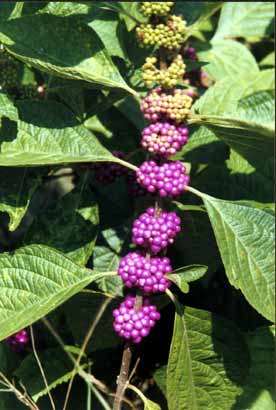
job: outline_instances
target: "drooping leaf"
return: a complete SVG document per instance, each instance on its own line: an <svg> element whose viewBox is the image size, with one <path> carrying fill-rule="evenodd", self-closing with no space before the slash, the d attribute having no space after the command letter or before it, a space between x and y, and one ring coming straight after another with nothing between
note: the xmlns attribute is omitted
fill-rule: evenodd
<svg viewBox="0 0 276 410"><path fill-rule="evenodd" d="M36 321L47 314L79 291L90 283L109 274L102 272L96 272L82 268L58 252L46 246L38 245L34 245L18 249L15 253L1 253L0 258L0 340L2 340Z"/></svg>
<svg viewBox="0 0 276 410"><path fill-rule="evenodd" d="M17 123L17 130L15 123L11 123L4 129L0 130L0 141L1 145L0 160L0 165L6 166L42 165L70 163L104 161L112 161L117 162L118 160L101 145L94 135L76 120L71 111L67 109L64 105L53 101L29 101L18 103L19 115L20 120Z"/></svg>
<svg viewBox="0 0 276 410"><path fill-rule="evenodd" d="M237 399L236 403L233 408L233 410L243 410L247 409L252 410L273 410L275 405L275 397L274 374L275 370L273 364L274 360L275 338L275 326L258 328L253 332L247 335L247 341L249 349L251 362L249 374L246 379L242 394Z"/></svg>
<svg viewBox="0 0 276 410"><path fill-rule="evenodd" d="M109 56L96 32L83 24L83 22L74 16L61 17L47 14L42 14L27 16L1 23L0 26L0 39L6 46L8 51L24 62L31 65L36 68L54 75L72 79L85 80L94 85L122 89L133 94L134 92L125 82Z"/></svg>
<svg viewBox="0 0 276 410"><path fill-rule="evenodd" d="M224 4L222 8L217 30L214 37L215 39L239 37L261 37L268 36L273 30L273 19L275 14L273 2L267 1L269 2L228 2Z"/></svg>
<svg viewBox="0 0 276 410"><path fill-rule="evenodd" d="M275 279L274 274L274 217L269 213L259 208L253 207L248 204L217 199L204 194L202 197L210 218L227 275L230 282L236 288L241 290L247 300L256 310L270 321L274 320Z"/></svg>
<svg viewBox="0 0 276 410"><path fill-rule="evenodd" d="M0 212L7 212L10 218L9 225L9 229L13 231L18 228L27 210L33 195L35 191L41 183L41 173L35 172L26 168L6 168L0 167L0 176L1 180L0 185Z"/></svg>
<svg viewBox="0 0 276 410"><path fill-rule="evenodd" d="M191 282L195 281L203 277L206 272L208 268L207 266L197 265L190 265L174 270L172 273L167 275L167 278L178 286L182 292L187 293L189 292L189 287L188 283Z"/></svg>
<svg viewBox="0 0 276 410"><path fill-rule="evenodd" d="M139 389L132 385L128 385L128 388L134 391L140 397L144 404L144 410L161 410L160 406L156 403L148 399Z"/></svg>
<svg viewBox="0 0 276 410"><path fill-rule="evenodd" d="M275 66L275 53L274 51L270 53L260 61L259 66L262 68L270 68Z"/></svg>
<svg viewBox="0 0 276 410"><path fill-rule="evenodd" d="M1 91L0 92L0 120L2 116L3 117L6 117L10 119L10 120L17 121L18 117L17 109L16 108L9 97L8 96L8 95Z"/></svg>
<svg viewBox="0 0 276 410"><path fill-rule="evenodd" d="M210 63L204 66L204 72L206 72L211 79L217 81L226 77L230 79L235 79L236 76L245 73L258 73L259 69L256 61L254 57L246 47L240 43L230 40L219 40L208 44L204 43L204 49L206 46L206 50L200 51L197 53L200 60Z"/></svg>
<svg viewBox="0 0 276 410"><path fill-rule="evenodd" d="M244 378L247 374L249 365L248 354L244 340L238 329L233 323L208 312L191 308L184 308L180 305L175 317L174 330L167 369L167 397L169 410L207 410L205 409L216 410L219 402L220 410L229 410L235 402L237 395L241 392L241 388Z"/></svg>
<svg viewBox="0 0 276 410"><path fill-rule="evenodd" d="M67 194L62 198L53 203L41 213L37 216L28 231L24 241L26 245L31 243L40 244L44 244L54 248L66 254L71 260L80 265L85 266L92 253L95 243L98 231L99 218L97 201L93 197L89 188L88 181L88 175L85 175L74 190Z"/></svg>

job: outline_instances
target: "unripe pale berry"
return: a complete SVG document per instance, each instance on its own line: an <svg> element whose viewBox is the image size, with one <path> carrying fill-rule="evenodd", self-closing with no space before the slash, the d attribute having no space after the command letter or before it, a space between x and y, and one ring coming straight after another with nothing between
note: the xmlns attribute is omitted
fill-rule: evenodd
<svg viewBox="0 0 276 410"><path fill-rule="evenodd" d="M170 286L170 282L164 275L169 273L173 270L167 257L152 257L148 259L142 252L129 252L125 257L121 259L118 270L118 273L121 277L127 287L137 286L147 294L163 292Z"/></svg>
<svg viewBox="0 0 276 410"><path fill-rule="evenodd" d="M164 88L168 88L168 89L172 88L176 86L178 81L184 76L186 66L181 55L177 55L167 69L157 69L156 64L158 60L154 57L148 57L145 63L142 67L142 77L146 87L150 87L154 83L158 83Z"/></svg>
<svg viewBox="0 0 276 410"><path fill-rule="evenodd" d="M136 344L141 342L142 339L148 335L151 329L160 318L160 314L157 310L156 306L150 304L149 299L144 299L142 307L138 310L135 309L135 297L129 295L125 299L120 305L119 308L114 310L113 313L114 320L113 327L114 329L123 339L131 341Z"/></svg>
<svg viewBox="0 0 276 410"><path fill-rule="evenodd" d="M146 16L156 15L161 16L167 15L174 4L174 2L142 2L140 6L141 12Z"/></svg>
<svg viewBox="0 0 276 410"><path fill-rule="evenodd" d="M171 15L165 25L161 23L154 26L151 24L143 24L137 27L136 32L139 39L143 45L148 46L156 45L157 46L166 48L171 51L180 47L186 33L188 29L187 28L186 21L183 20L181 16Z"/></svg>
<svg viewBox="0 0 276 410"><path fill-rule="evenodd" d="M151 124L143 130L142 134L142 138L141 145L145 148L152 153L161 154L165 158L169 157L179 151L186 143L188 139L189 130L186 126L182 125L174 125L168 122L156 122L158 123Z"/></svg>
<svg viewBox="0 0 276 410"><path fill-rule="evenodd" d="M170 93L163 92L161 87L158 87L153 90L149 92L147 96L142 100L141 106L141 110L144 114L145 119L149 120L152 122L169 119L177 122L181 122L188 116L193 100L189 94L189 90L175 89Z"/></svg>
<svg viewBox="0 0 276 410"><path fill-rule="evenodd" d="M154 208L150 207L134 221L132 231L132 242L137 245L150 249L152 252L157 253L164 249L169 245L173 243L176 236L181 230L181 219L173 212L159 211L157 215Z"/></svg>
<svg viewBox="0 0 276 410"><path fill-rule="evenodd" d="M160 166L154 161L146 161L141 165L136 173L137 181L150 192L159 194L162 197L167 197L174 198L181 194L181 193L185 191L186 187L189 183L189 177L186 173L186 167L179 161L174 161L166 163Z"/></svg>

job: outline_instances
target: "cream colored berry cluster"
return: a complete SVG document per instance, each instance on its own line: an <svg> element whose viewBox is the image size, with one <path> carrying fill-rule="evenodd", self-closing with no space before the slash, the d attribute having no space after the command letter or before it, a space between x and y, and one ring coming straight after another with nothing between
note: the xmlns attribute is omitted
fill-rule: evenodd
<svg viewBox="0 0 276 410"><path fill-rule="evenodd" d="M174 2L142 2L140 6L141 12L146 16L157 15L162 16L167 15L174 4Z"/></svg>
<svg viewBox="0 0 276 410"><path fill-rule="evenodd" d="M167 89L175 87L177 84L178 80L184 76L186 66L181 55L177 55L172 62L168 68L164 70L156 68L157 61L157 57L150 57L146 58L146 62L142 67L142 77L146 87L151 87L155 83L160 84L163 88L167 88Z"/></svg>

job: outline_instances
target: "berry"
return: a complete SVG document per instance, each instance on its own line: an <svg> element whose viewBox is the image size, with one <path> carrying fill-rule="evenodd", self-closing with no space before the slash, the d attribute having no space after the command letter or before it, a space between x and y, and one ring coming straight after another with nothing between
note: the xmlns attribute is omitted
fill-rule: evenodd
<svg viewBox="0 0 276 410"><path fill-rule="evenodd" d="M158 87L153 90L149 92L147 96L142 100L141 106L141 110L144 114L145 119L149 120L153 122L166 119L170 119L176 122L181 122L186 118L190 111L191 106L193 101L187 90L178 89L174 89L170 94L163 92L161 87Z"/></svg>
<svg viewBox="0 0 276 410"><path fill-rule="evenodd" d="M163 292L169 287L170 283L168 279L164 275L171 272L172 270L169 259L166 257L153 257L149 259L140 252L131 252L121 259L118 270L118 272L127 287L137 286L138 287L148 294L154 293Z"/></svg>
<svg viewBox="0 0 276 410"><path fill-rule="evenodd" d="M20 66L20 62L15 59L6 52L4 50L0 55L0 85L3 89L7 89L18 86L19 81Z"/></svg>
<svg viewBox="0 0 276 410"><path fill-rule="evenodd" d="M180 226L181 222L180 218L173 212L159 211L157 215L153 207L152 207L147 209L145 213L141 214L134 222L132 230L132 242L145 248L149 248L152 252L157 253L169 245L173 243L176 236L181 230Z"/></svg>
<svg viewBox="0 0 276 410"><path fill-rule="evenodd" d="M23 85L17 89L17 99L23 100L28 99L36 99L40 98L40 94L39 94L36 86L30 84L28 85Z"/></svg>
<svg viewBox="0 0 276 410"><path fill-rule="evenodd" d="M184 52L184 57L186 57L188 59L195 61L198 59L197 56L195 48L191 47L188 47Z"/></svg>
<svg viewBox="0 0 276 410"><path fill-rule="evenodd" d="M188 139L189 130L186 126L182 125L174 125L167 122L156 122L158 123L151 124L143 130L142 134L142 138L141 145L149 151L153 153L160 154L166 158L172 155L181 150L181 149L186 143Z"/></svg>
<svg viewBox="0 0 276 410"><path fill-rule="evenodd" d="M173 50L180 47L185 35L187 31L186 21L183 20L181 16L172 15L169 19L165 24L162 23L155 26L151 24L143 24L136 28L136 32L138 38L144 46L154 46L163 47L169 50Z"/></svg>
<svg viewBox="0 0 276 410"><path fill-rule="evenodd" d="M134 342L136 344L141 342L142 338L147 336L151 329L155 325L156 321L160 319L160 314L157 310L156 306L150 304L148 299L143 299L143 306L138 310L135 309L135 297L131 296L127 296L124 301L120 304L119 308L114 310L113 313L114 320L113 327L116 332L123 338L130 341Z"/></svg>
<svg viewBox="0 0 276 410"><path fill-rule="evenodd" d="M29 335L26 329L24 329L11 336L6 339L7 342L14 351L19 352L24 351L29 342Z"/></svg>
<svg viewBox="0 0 276 410"><path fill-rule="evenodd" d="M161 16L167 15L174 4L174 2L142 2L140 8L142 13L146 16L156 15Z"/></svg>
<svg viewBox="0 0 276 410"><path fill-rule="evenodd" d="M98 163L92 164L91 169L95 171L95 176L97 181L102 182L106 184L112 183L118 177L125 175L127 171L126 168L119 164L110 162L101 162L103 163ZM124 157L124 153L120 151L115 150L111 152L115 156L121 159L125 158Z"/></svg>
<svg viewBox="0 0 276 410"><path fill-rule="evenodd" d="M158 193L162 197L168 197L173 198L181 194L185 189L189 182L189 176L185 174L187 168L179 161L177 161L166 163L160 166L155 163L157 162L150 160L152 161L145 161L140 167L136 173L137 181L150 192L154 193Z"/></svg>
<svg viewBox="0 0 276 410"><path fill-rule="evenodd" d="M142 77L146 87L150 87L154 83L158 83L164 88L172 88L176 86L178 81L184 76L186 66L181 55L177 55L167 69L162 69L160 70L156 68L157 58L155 57L150 57L146 58L146 62L142 67Z"/></svg>

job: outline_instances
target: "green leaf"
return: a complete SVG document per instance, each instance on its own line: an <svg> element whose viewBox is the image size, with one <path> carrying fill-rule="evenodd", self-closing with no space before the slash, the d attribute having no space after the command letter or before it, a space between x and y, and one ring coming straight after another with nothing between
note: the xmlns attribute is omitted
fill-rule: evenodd
<svg viewBox="0 0 276 410"><path fill-rule="evenodd" d="M125 243L127 239L129 234L129 230L127 228L120 226L111 228L101 232L101 241L98 242L94 249L93 256L93 266L95 270L100 271L116 271L117 269L125 247ZM123 284L122 280L119 275L111 279L107 280L104 278L98 281L97 282L100 289L104 292L109 293L113 295L122 295L123 289Z"/></svg>
<svg viewBox="0 0 276 410"><path fill-rule="evenodd" d="M7 166L41 165L71 163L106 161L121 162L105 149L91 132L77 121L71 111L67 109L64 105L53 101L29 101L18 103L19 119L16 131L14 123L10 123L8 127L0 132L0 144L2 141L0 156L0 165Z"/></svg>
<svg viewBox="0 0 276 410"><path fill-rule="evenodd" d="M219 138L254 165L262 160L266 160L272 156L274 144L274 95L272 91L261 91L245 97L236 103L236 107L231 111L223 111L220 115L204 114L191 120L191 122L206 126ZM204 111L205 104L201 108L201 112Z"/></svg>
<svg viewBox="0 0 276 410"><path fill-rule="evenodd" d="M244 340L238 329L233 323L208 312L191 308L183 308L179 306L175 318L173 337L171 345L167 370L167 397L169 410L207 410L217 410L219 402L219 410L229 410L235 402L237 396L241 391L241 385L248 371L248 354Z"/></svg>
<svg viewBox="0 0 276 410"><path fill-rule="evenodd" d="M41 397L47 394L47 392L52 390L61 384L69 382L70 379L73 373L73 365L64 351L60 348L51 348L38 353L39 359L46 377L49 389L46 389L37 361L33 353L29 354L22 362L14 374L18 377L29 393L35 402Z"/></svg>
<svg viewBox="0 0 276 410"><path fill-rule="evenodd" d="M12 231L16 230L20 224L27 210L33 195L41 182L41 175L26 168L1 168L0 169L1 178L0 187L0 212L7 212L10 218L9 223L9 230Z"/></svg>
<svg viewBox="0 0 276 410"><path fill-rule="evenodd" d="M10 119L10 120L17 121L18 117L17 109L16 108L11 100L8 96L8 95L1 91L0 92L0 120L2 116L3 117L6 117ZM1 121L0 123L1 125Z"/></svg>
<svg viewBox="0 0 276 410"><path fill-rule="evenodd" d="M167 275L167 278L178 286L182 292L187 293L189 292L189 287L188 282L192 282L197 280L204 276L204 275L207 271L208 267L207 266L197 265L191 265L183 267L182 267L175 270L170 274Z"/></svg>
<svg viewBox="0 0 276 410"><path fill-rule="evenodd" d="M122 89L132 94L136 94L125 82L105 49L101 41L95 31L87 27L75 16L62 17L52 15L48 13L22 17L5 22L0 24L0 39L6 46L9 52L24 62L50 74L71 79L85 80L94 85Z"/></svg>
<svg viewBox="0 0 276 410"><path fill-rule="evenodd" d="M222 6L222 2L211 2L198 1L194 2L190 1L188 2L176 2L172 10L172 14L183 14L184 18L189 26L191 26L191 31L190 35L192 35L194 30L195 32L203 21L210 17L213 14Z"/></svg>
<svg viewBox="0 0 276 410"><path fill-rule="evenodd" d="M113 320L112 311L117 308L120 302L120 298L115 298L105 293L88 290L85 290L74 296L61 307L62 312L65 314L68 326L72 332L75 342L79 346L81 346L89 329L102 308L102 314L93 333L93 335L87 347L86 352L90 353L106 349L114 348L120 344L121 340L113 329Z"/></svg>
<svg viewBox="0 0 276 410"><path fill-rule="evenodd" d="M270 53L260 61L259 66L263 68L275 67L275 53L274 51Z"/></svg>
<svg viewBox="0 0 276 410"><path fill-rule="evenodd" d="M25 244L35 243L36 244L45 244L62 252L79 265L85 266L93 251L98 232L99 216L97 203L91 194L87 179L89 175L85 175L74 190L52 204L47 208L42 210L42 213L37 216L28 231L24 240Z"/></svg>
<svg viewBox="0 0 276 410"><path fill-rule="evenodd" d="M220 17L217 30L214 37L215 39L239 37L262 37L270 35L273 31L274 7L274 2L228 2L223 5Z"/></svg>
<svg viewBox="0 0 276 410"><path fill-rule="evenodd" d="M254 57L244 45L235 41L229 40L221 40L208 44L204 43L205 50L197 52L200 60L210 63L204 66L204 72L206 72L210 78L216 81L223 79L227 76L230 79L235 79L237 75L241 75L243 73L247 74L248 72L253 73L258 73L259 69L256 61Z"/></svg>
<svg viewBox="0 0 276 410"><path fill-rule="evenodd" d="M129 384L127 387L127 388L132 390L140 397L144 404L144 410L161 410L160 406L154 402L145 397L143 393L137 388L134 386Z"/></svg>
<svg viewBox="0 0 276 410"><path fill-rule="evenodd" d="M274 375L275 371L273 363L274 363L275 343L275 328L271 326L258 328L253 332L248 335L247 339L251 360L251 364L249 374L245 381L244 391L238 398L233 410L243 410L247 409L252 410L273 410L275 406L275 394Z"/></svg>
<svg viewBox="0 0 276 410"><path fill-rule="evenodd" d="M0 340L2 340L36 321L46 315L90 283L111 273L95 272L87 269L81 268L66 257L60 253L48 247L39 245L34 245L18 249L15 253L2 253L0 256L0 277L1 281L0 292L0 309L1 313L0 322Z"/></svg>
<svg viewBox="0 0 276 410"><path fill-rule="evenodd" d="M247 300L256 310L270 321L274 321L274 308L275 288L274 265L274 217L269 213L257 208L237 202L226 201L217 199L203 193L202 197L210 218L227 275L230 282L234 287L241 290Z"/></svg>

